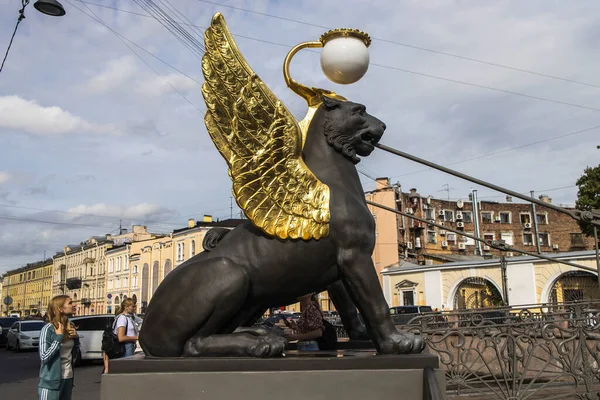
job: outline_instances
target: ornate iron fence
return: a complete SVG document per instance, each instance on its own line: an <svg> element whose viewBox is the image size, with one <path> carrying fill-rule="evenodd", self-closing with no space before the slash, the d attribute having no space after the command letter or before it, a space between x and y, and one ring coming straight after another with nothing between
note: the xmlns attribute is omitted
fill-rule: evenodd
<svg viewBox="0 0 600 400"><path fill-rule="evenodd" d="M508 400L542 399L600 399L600 302L586 302L534 305L420 314L400 328L423 336L428 346L427 352L439 355L441 365L445 372L449 397L460 398L484 396L488 398Z"/></svg>

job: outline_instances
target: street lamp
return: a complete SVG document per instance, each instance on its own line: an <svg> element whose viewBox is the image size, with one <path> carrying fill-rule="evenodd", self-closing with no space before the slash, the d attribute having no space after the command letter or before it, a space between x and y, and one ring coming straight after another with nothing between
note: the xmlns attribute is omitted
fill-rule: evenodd
<svg viewBox="0 0 600 400"><path fill-rule="evenodd" d="M64 7L56 0L39 0L34 3L34 8L35 8L42 13L51 16L62 16L66 14Z"/></svg>

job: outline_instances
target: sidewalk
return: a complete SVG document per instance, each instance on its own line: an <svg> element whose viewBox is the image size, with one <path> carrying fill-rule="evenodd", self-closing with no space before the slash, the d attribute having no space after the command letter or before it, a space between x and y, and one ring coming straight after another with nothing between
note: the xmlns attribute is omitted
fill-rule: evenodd
<svg viewBox="0 0 600 400"><path fill-rule="evenodd" d="M75 369L75 386L73 390L73 400L100 400L100 384L102 365L94 365ZM0 398L3 400L16 400L37 399L37 386L40 379L36 377L10 383L0 384Z"/></svg>

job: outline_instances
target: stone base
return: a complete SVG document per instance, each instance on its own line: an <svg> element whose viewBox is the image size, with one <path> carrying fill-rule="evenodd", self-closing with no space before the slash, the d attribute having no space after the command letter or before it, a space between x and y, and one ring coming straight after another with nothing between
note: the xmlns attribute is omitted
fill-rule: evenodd
<svg viewBox="0 0 600 400"><path fill-rule="evenodd" d="M230 358L148 358L141 354L123 359L110 361L109 373L102 376L101 400L125 399L130 400L166 399L170 400L197 399L238 399L249 400L282 399L291 400L324 399L364 400L368 398L401 398L407 400L423 400L425 391L424 368L434 369L440 394L445 395L444 372L438 369L438 357L429 354L409 355L377 355L371 350L339 350L331 352L322 351L313 353L289 351L285 357L272 359Z"/></svg>

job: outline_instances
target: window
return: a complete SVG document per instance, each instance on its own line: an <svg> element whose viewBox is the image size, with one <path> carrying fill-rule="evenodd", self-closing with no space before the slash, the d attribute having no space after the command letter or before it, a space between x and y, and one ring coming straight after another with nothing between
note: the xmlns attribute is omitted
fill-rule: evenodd
<svg viewBox="0 0 600 400"><path fill-rule="evenodd" d="M585 243L584 238L582 233L570 233L571 239L571 247L585 247Z"/></svg>
<svg viewBox="0 0 600 400"><path fill-rule="evenodd" d="M454 221L454 211L444 210L444 217L446 221Z"/></svg>
<svg viewBox="0 0 600 400"><path fill-rule="evenodd" d="M125 255L124 258L124 269L125 271L129 270L129 260L128 255Z"/></svg>
<svg viewBox="0 0 600 400"><path fill-rule="evenodd" d="M531 233L524 233L523 236L523 244L527 246L532 246L533 244L533 234Z"/></svg>
<svg viewBox="0 0 600 400"><path fill-rule="evenodd" d="M138 273L138 265L134 265L132 269L132 273L134 274Z"/></svg>
<svg viewBox="0 0 600 400"><path fill-rule="evenodd" d="M493 213L491 212L483 212L481 213L482 217L482 222L485 223L492 223L493 215Z"/></svg>
<svg viewBox="0 0 600 400"><path fill-rule="evenodd" d="M456 234L454 233L448 233L446 238L447 240L447 241L451 242L455 242L456 240Z"/></svg>
<svg viewBox="0 0 600 400"><path fill-rule="evenodd" d="M129 286L128 278L126 277L124 277L123 280L123 287L126 288Z"/></svg>
<svg viewBox="0 0 600 400"><path fill-rule="evenodd" d="M550 246L550 238L548 233L539 233L538 236L540 245L545 246Z"/></svg>
<svg viewBox="0 0 600 400"><path fill-rule="evenodd" d="M113 281L112 279L108 281L108 283L107 287L109 290L113 288Z"/></svg>
<svg viewBox="0 0 600 400"><path fill-rule="evenodd" d="M82 318L75 318L71 320L76 327L78 331L104 331L105 327L111 327L114 321L114 317L110 316L111 317L104 317Z"/></svg>
<svg viewBox="0 0 600 400"><path fill-rule="evenodd" d="M431 208L429 208L425 210L426 218L428 220L435 220L435 209Z"/></svg>
<svg viewBox="0 0 600 400"><path fill-rule="evenodd" d="M133 276L132 279L132 288L137 288L138 284L138 278L137 276Z"/></svg>
<svg viewBox="0 0 600 400"><path fill-rule="evenodd" d="M520 220L522 224L531 223L531 217L529 213L521 213L520 216Z"/></svg>
<svg viewBox="0 0 600 400"><path fill-rule="evenodd" d="M121 269L122 257L117 257L117 263L116 270L117 272L121 271Z"/></svg>
<svg viewBox="0 0 600 400"><path fill-rule="evenodd" d="M121 280L122 279L118 278L117 277L116 282L115 288L120 288L121 286Z"/></svg>
<svg viewBox="0 0 600 400"><path fill-rule="evenodd" d="M505 241L506 244L511 246L514 244L513 239L513 233L511 232L505 232L501 233L501 240Z"/></svg>
<svg viewBox="0 0 600 400"><path fill-rule="evenodd" d="M464 211L462 212L463 216L463 222L468 223L472 223L473 219L472 216L472 212L470 211Z"/></svg>
<svg viewBox="0 0 600 400"><path fill-rule="evenodd" d="M436 234L436 232L434 231L427 231L427 239L428 243L437 243Z"/></svg>
<svg viewBox="0 0 600 400"><path fill-rule="evenodd" d="M511 213L509 212L500 212L499 215L500 219L500 223L506 224L510 224L511 222Z"/></svg>
<svg viewBox="0 0 600 400"><path fill-rule="evenodd" d="M196 245L195 240L193 240L191 241L190 250L190 258L194 256L196 252Z"/></svg>
<svg viewBox="0 0 600 400"><path fill-rule="evenodd" d="M484 240L489 241L493 241L495 238L495 234L493 233L484 233L483 236Z"/></svg>
<svg viewBox="0 0 600 400"><path fill-rule="evenodd" d="M538 224L548 224L548 221L547 214L536 214L536 219Z"/></svg>
<svg viewBox="0 0 600 400"><path fill-rule="evenodd" d="M109 261L108 270L109 273L113 273L114 269L114 259L110 259Z"/></svg>

